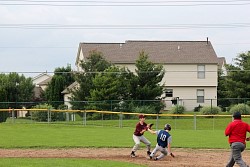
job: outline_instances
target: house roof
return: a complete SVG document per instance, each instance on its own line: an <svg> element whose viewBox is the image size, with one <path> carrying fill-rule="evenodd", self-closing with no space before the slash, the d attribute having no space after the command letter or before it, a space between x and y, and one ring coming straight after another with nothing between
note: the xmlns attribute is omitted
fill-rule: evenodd
<svg viewBox="0 0 250 167"><path fill-rule="evenodd" d="M46 73L42 73L32 78L33 81L44 76L51 77L51 76Z"/></svg>
<svg viewBox="0 0 250 167"><path fill-rule="evenodd" d="M48 84L52 79L51 75L50 78L48 78L45 80L37 84L37 85L41 85L39 86L44 85L48 85Z"/></svg>
<svg viewBox="0 0 250 167"><path fill-rule="evenodd" d="M69 90L71 90L77 86L78 84L78 82L74 81L76 82L74 82L61 92L63 94L68 94L69 92Z"/></svg>
<svg viewBox="0 0 250 167"><path fill-rule="evenodd" d="M80 51L82 52L85 57L89 56L89 52L94 50L102 52L104 57L109 61L116 64L134 64L138 58L140 52L143 51L149 56L149 60L155 63L172 64L195 64L199 63L212 64L218 64L217 56L214 50L210 41L138 41L130 40L123 43L80 43L79 47L78 52L76 63L79 61Z"/></svg>

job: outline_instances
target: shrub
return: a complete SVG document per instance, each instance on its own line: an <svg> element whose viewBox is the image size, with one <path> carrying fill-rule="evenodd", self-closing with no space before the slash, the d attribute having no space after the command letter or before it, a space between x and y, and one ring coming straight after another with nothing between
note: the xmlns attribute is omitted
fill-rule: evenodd
<svg viewBox="0 0 250 167"><path fill-rule="evenodd" d="M133 112L138 113L151 114L155 113L155 108L152 106L145 105L143 106L138 106L133 108Z"/></svg>
<svg viewBox="0 0 250 167"><path fill-rule="evenodd" d="M232 106L230 110L228 111L232 114L237 111L241 112L241 114L245 115L249 115L250 113L250 107L246 104L240 103L242 104L239 104Z"/></svg>
<svg viewBox="0 0 250 167"><path fill-rule="evenodd" d="M250 101L247 101L246 103L249 107L250 105Z"/></svg>
<svg viewBox="0 0 250 167"><path fill-rule="evenodd" d="M6 122L6 120L9 116L9 112L0 112L0 123L5 122Z"/></svg>
<svg viewBox="0 0 250 167"><path fill-rule="evenodd" d="M213 107L205 106L201 109L201 113L205 115L215 115L219 113L220 111L221 113L221 108L219 107Z"/></svg>
<svg viewBox="0 0 250 167"><path fill-rule="evenodd" d="M115 119L115 120L119 119L119 115L117 114L112 114L98 113L92 113L91 116L89 112L87 115L87 119L90 120L110 120Z"/></svg>
<svg viewBox="0 0 250 167"><path fill-rule="evenodd" d="M172 107L171 106L170 112L173 114L183 114L186 110L184 106L180 105L176 105Z"/></svg>
<svg viewBox="0 0 250 167"><path fill-rule="evenodd" d="M48 112L46 111L33 111L32 114L32 119L37 120L35 121L47 122L48 120ZM65 120L65 116L64 113L60 112L51 112L51 120L49 121L63 121ZM40 104L42 105L37 105L32 108L35 109L46 109L50 110L54 108L50 105L46 104Z"/></svg>

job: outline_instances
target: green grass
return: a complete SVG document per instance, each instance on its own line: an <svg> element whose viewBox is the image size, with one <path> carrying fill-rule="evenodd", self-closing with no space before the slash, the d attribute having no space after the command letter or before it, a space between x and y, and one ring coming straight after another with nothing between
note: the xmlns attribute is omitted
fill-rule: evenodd
<svg viewBox="0 0 250 167"><path fill-rule="evenodd" d="M131 148L134 144L132 137L134 127L128 128L100 127L88 126L87 127L76 125L45 124L0 124L1 137L0 140L0 148L69 148L90 147L101 148L99 147L107 148L111 147L116 148ZM224 135L224 130L188 130L174 129L171 132L173 139L172 147L199 148L228 148L227 138ZM156 136L146 132L145 135L152 143L153 147L156 143Z"/></svg>
<svg viewBox="0 0 250 167"><path fill-rule="evenodd" d="M139 120L123 120L122 122L123 128L119 128L119 120L107 120L87 121L87 126L83 126L81 121L73 122L39 123L33 121L22 119L21 120L17 119L13 125L11 119L9 122L0 124L0 131L1 135L0 142L0 148L10 149L13 148L22 148L20 149L37 148L41 149L50 148L84 148L88 147L99 148L131 148L134 144L132 137L135 125ZM175 148L210 148L229 149L227 139L224 135L224 130L227 125L232 119L229 117L205 118L196 117L196 130L194 130L194 117L179 117L177 120L170 117L161 117L157 123L155 119L146 119L146 123L155 123L154 130L157 126L161 130L166 123L170 123L173 127L171 132L173 139L172 147ZM139 167L140 165L122 162L95 160L75 158L0 158L0 166L9 167L27 167L31 166L42 167L105 167L116 167L114 166L125 167L130 166L135 167ZM153 148L156 143L156 136L146 132L145 135L151 142ZM249 118L243 118L244 121L249 122ZM145 149L145 144L140 146Z"/></svg>
<svg viewBox="0 0 250 167"><path fill-rule="evenodd" d="M138 165L130 163L120 162L104 160L97 160L83 159L63 158L15 158L0 158L0 162L1 166L6 167L54 167L118 167L116 166L123 167L143 167L143 165Z"/></svg>
<svg viewBox="0 0 250 167"><path fill-rule="evenodd" d="M81 148L86 147L101 148L99 147L107 148L111 147L124 148L131 148L134 144L132 137L136 121L130 121L126 120L128 124L131 124L131 127L120 128L114 127L87 126L77 125L51 124L40 124L36 123L30 124L16 124L4 123L0 124L0 130L1 134L0 143L0 148L10 149L15 148L27 149L28 148L37 148L41 149L48 148ZM0 165L6 167L27 167L31 166L42 167L98 167L116 167L114 166L125 167L130 166L135 167L139 167L139 165L129 163L109 161L92 160L75 158L77 159L67 158L0 158ZM224 129L214 130L189 130L174 128L171 132L173 139L172 147L175 148L229 148L226 137L224 135ZM145 135L152 143L152 148L156 143L156 136L146 132ZM183 124L178 123L178 127L183 125L191 120L182 120L177 119L175 120L169 119L168 122L174 121L179 121ZM164 120L159 121L161 126L167 121L163 119ZM142 143L141 147L146 148ZM112 124L112 120L108 122ZM203 127L208 126L204 124Z"/></svg>
<svg viewBox="0 0 250 167"><path fill-rule="evenodd" d="M158 121L157 123L156 118L155 116L147 117L146 122L151 122L156 124L154 125L159 125L158 128L159 128L163 127L165 123L170 123L174 129L184 129L191 130L197 128L195 129L202 130L223 130L229 122L233 121L231 117L228 113L224 112L220 113L222 115L221 116L217 116L213 118L209 118L201 117L201 113L197 112L192 112L194 113L188 112L190 113L185 113L190 115L195 114L196 114L196 120L194 116L190 116L186 117L184 116L180 116L176 119L172 118L173 117L160 116ZM130 119L127 119L123 118L122 122L119 122L119 118L118 118L117 114L108 114L110 115L104 114L99 114L95 113L96 116L99 115L99 120L89 120L90 114L91 113L87 113L87 120L85 123L83 118L81 118L77 113L76 115L77 121L72 122L72 121L66 122L68 121L60 122L53 122L50 124L55 124L82 125L86 123L87 126L103 126L108 127L106 126L118 127L122 124L123 127L134 127L136 123L137 122L138 122L137 116L130 116ZM35 124L38 122L27 119L16 119L12 120L10 117L8 120L7 118L7 123L24 123L31 124L31 123ZM249 117L245 118L244 118L246 122L250 121ZM103 116L104 119L107 118L112 120L101 120ZM44 122L45 124L48 122ZM127 117L129 116L124 116Z"/></svg>

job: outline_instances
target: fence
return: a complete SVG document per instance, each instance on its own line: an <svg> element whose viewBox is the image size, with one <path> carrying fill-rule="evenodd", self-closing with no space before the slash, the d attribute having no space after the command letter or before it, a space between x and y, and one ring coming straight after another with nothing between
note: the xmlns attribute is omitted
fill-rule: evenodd
<svg viewBox="0 0 250 167"><path fill-rule="evenodd" d="M117 127L121 128L126 127L134 127L138 120L138 113L116 112L107 111L85 110L61 110L39 109L0 109L0 112L6 112L10 115L5 122L14 124L19 123L26 123L30 124L35 123L60 124L69 124L87 126ZM232 115L209 115L187 114L146 114L146 122L150 123L154 123L156 129L162 129L166 123L170 123L173 129L192 130L220 130L225 128L228 123L232 121ZM15 117L16 112L24 112L25 117ZM250 122L250 115L242 115L244 121Z"/></svg>
<svg viewBox="0 0 250 167"><path fill-rule="evenodd" d="M159 103L161 103L165 106L161 109L165 110L169 110L173 105L180 105L185 107L186 111L194 111L198 108L199 110L199 107L207 106L211 107L213 106L217 106L221 107L224 111L229 111L230 107L234 104L238 104L241 103L250 105L250 98L230 98L208 99L203 99L202 102L199 102L199 99L192 99L182 98L176 97L178 98L173 98L161 100L115 100L93 101L36 101L24 102L20 101L10 102L0 102L0 108L20 108L24 107L27 108L31 108L36 105L41 104L46 104L54 106L58 109L58 106L64 105L67 109L71 109L73 104L74 106L75 104L74 109L95 109L100 110L117 111L131 111L131 105L138 106L138 107L143 106L160 106Z"/></svg>

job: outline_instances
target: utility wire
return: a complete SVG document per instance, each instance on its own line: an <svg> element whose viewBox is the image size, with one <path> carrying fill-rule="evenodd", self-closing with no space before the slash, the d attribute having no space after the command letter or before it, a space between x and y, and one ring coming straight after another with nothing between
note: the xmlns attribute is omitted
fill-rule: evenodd
<svg viewBox="0 0 250 167"><path fill-rule="evenodd" d="M13 49L11 48L20 49L44 49L42 48L51 49L69 49L76 48L78 47L74 47L60 46L55 47L47 46L0 46L0 48L5 49Z"/></svg>
<svg viewBox="0 0 250 167"><path fill-rule="evenodd" d="M37 73L42 74L40 73L53 74L84 74L117 74L128 73L126 72L109 72L105 71L99 72L94 71L92 72L75 71L67 72L59 72L45 71L47 72L41 71L35 71L37 72L31 71L11 71L13 72L7 71L0 71L1 74L6 73L4 74L13 73L21 73L25 74L30 73ZM165 70L165 73L180 73L178 72L187 73L196 73L200 71L194 71L196 70L191 71L187 71L181 70L177 71L169 70ZM227 72L250 72L250 70L224 70ZM163 71L161 71L141 71L138 73L159 73ZM209 71L205 71L205 73L215 72L219 72L221 70L215 71L216 70L213 70ZM136 73L134 72L130 71L133 73Z"/></svg>
<svg viewBox="0 0 250 167"><path fill-rule="evenodd" d="M79 46L74 47L70 46L58 46L54 47L48 46L0 46L1 49L77 49L78 47ZM250 42L241 43L239 42L240 43L234 42L236 43L213 43L213 45L250 45ZM189 44L185 44L186 47ZM95 44L94 42L93 44Z"/></svg>
<svg viewBox="0 0 250 167"><path fill-rule="evenodd" d="M0 5L13 6L70 6L80 6L78 7L85 6L136 6L174 6L224 6L229 5L233 6L240 5L249 5L250 3L248 0L224 0L226 1L218 0L213 0L209 1L207 0L203 1L199 0L187 1L180 0L180 1L175 0L169 1L100 1L71 1L61 0L57 1L53 0L36 0L38 1L32 0L2 0L0 1Z"/></svg>
<svg viewBox="0 0 250 167"><path fill-rule="evenodd" d="M209 2L210 3L220 3L237 2L247 2L250 0L172 0L150 1L121 1L99 0L88 1L84 0L50 0L0 0L1 3L1 1L4 2L61 2L66 3L70 2L85 3L174 3L195 3L200 2L205 3Z"/></svg>
<svg viewBox="0 0 250 167"><path fill-rule="evenodd" d="M218 29L239 28L248 28L250 27L250 23L227 23L223 24L170 24L166 25L162 24L157 25L148 25L150 24L141 25L137 24L133 25L114 25L87 25L89 24L84 25L78 24L80 25L75 25L55 24L0 24L0 29L202 29L206 28L213 29Z"/></svg>

